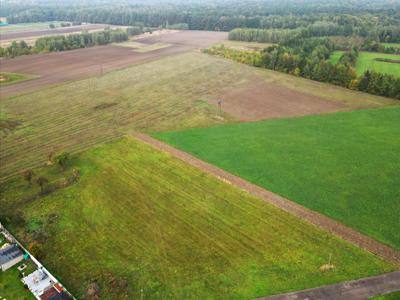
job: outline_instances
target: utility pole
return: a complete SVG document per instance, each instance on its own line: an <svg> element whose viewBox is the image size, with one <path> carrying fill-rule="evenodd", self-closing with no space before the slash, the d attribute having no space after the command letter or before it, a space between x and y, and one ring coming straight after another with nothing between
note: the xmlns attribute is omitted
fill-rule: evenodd
<svg viewBox="0 0 400 300"><path fill-rule="evenodd" d="M222 114L222 106L223 100L221 99L217 101L219 102L218 103L219 113Z"/></svg>

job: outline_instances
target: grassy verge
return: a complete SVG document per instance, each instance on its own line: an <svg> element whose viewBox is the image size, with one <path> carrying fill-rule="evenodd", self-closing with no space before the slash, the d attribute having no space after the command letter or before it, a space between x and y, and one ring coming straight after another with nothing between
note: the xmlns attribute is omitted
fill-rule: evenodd
<svg viewBox="0 0 400 300"><path fill-rule="evenodd" d="M362 75L366 70L370 70L375 71L380 73L389 74L393 75L400 78L400 63L391 63L387 62L377 61L374 59L380 58L387 59L400 60L400 55L389 54L369 52L360 52L357 60L356 67L356 71L358 75Z"/></svg>
<svg viewBox="0 0 400 300"><path fill-rule="evenodd" d="M44 251L43 262L79 298L84 298L87 286L94 281L99 285L102 299L172 298L179 299L246 299L363 277L390 271L393 267L370 254L330 235L270 205L208 175L163 152L157 151L146 145L129 138L89 150L75 159L71 164L80 169L81 177L78 183L37 200L21 204L18 200L20 191L24 189L29 193L29 188L21 178L2 185L1 205L9 212L18 207L27 221L26 226L11 222L8 227L28 245L33 240L37 231L42 232L41 246ZM319 269L328 262L331 255L334 268L328 271Z"/></svg>
<svg viewBox="0 0 400 300"><path fill-rule="evenodd" d="M36 78L35 76L23 74L12 73L4 72L0 72L0 87L3 86L5 86L19 82Z"/></svg>
<svg viewBox="0 0 400 300"><path fill-rule="evenodd" d="M400 128L400 107L390 109L368 110L272 121L236 124L204 129L197 129L175 132L155 133L154 136L196 156L312 209L338 220L370 236L400 250L400 225L398 218L400 190L398 182L400 175L400 142L398 135Z"/></svg>
<svg viewBox="0 0 400 300"><path fill-rule="evenodd" d="M400 298L400 292L395 292L390 294L379 296L374 297L367 299L370 300L399 300Z"/></svg>

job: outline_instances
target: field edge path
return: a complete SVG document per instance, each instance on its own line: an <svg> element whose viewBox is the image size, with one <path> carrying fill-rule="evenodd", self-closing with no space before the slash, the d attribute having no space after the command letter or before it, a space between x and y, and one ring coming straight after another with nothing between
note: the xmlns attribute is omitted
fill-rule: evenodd
<svg viewBox="0 0 400 300"><path fill-rule="evenodd" d="M400 266L400 252L369 237L328 217L300 205L292 201L274 193L249 182L239 177L201 160L183 151L177 149L165 143L155 139L148 135L134 132L129 135L159 150L164 151L189 164L216 177L221 180L237 187L287 212L311 223L326 231L351 243L380 257L394 264L398 267Z"/></svg>
<svg viewBox="0 0 400 300"><path fill-rule="evenodd" d="M310 300L314 299L335 300L345 299L348 300L363 300L374 296L392 293L400 290L400 271L385 274L346 282L309 289L272 296L258 298L255 300Z"/></svg>

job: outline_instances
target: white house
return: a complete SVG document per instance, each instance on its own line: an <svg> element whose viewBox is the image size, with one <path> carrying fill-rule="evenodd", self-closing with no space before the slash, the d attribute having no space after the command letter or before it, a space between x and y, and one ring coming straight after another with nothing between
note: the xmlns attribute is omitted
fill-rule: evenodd
<svg viewBox="0 0 400 300"><path fill-rule="evenodd" d="M40 269L35 271L29 275L23 278L22 281L29 289L34 295L37 299L40 299L40 296L44 294L47 291L52 288L54 283L49 276L44 270Z"/></svg>
<svg viewBox="0 0 400 300"><path fill-rule="evenodd" d="M13 244L8 246L3 249L0 249L0 270L5 271L13 266L23 260L24 253L21 250L16 244Z"/></svg>

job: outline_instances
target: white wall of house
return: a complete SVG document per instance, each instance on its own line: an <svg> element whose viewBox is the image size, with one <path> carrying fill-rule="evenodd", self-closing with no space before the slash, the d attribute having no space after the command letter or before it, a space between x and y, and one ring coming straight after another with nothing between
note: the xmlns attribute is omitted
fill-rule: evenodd
<svg viewBox="0 0 400 300"><path fill-rule="evenodd" d="M1 266L1 270L4 271L5 271L13 266L23 260L23 255L22 255L18 257L17 257L14 259L7 262L2 265Z"/></svg>

